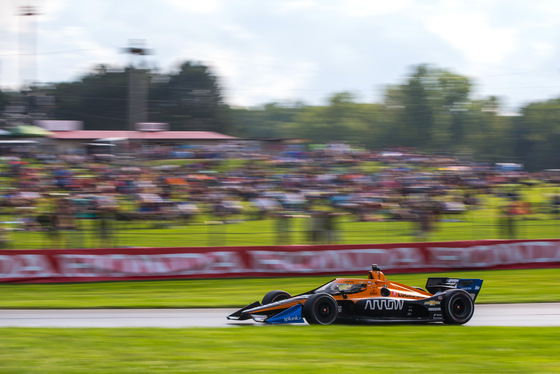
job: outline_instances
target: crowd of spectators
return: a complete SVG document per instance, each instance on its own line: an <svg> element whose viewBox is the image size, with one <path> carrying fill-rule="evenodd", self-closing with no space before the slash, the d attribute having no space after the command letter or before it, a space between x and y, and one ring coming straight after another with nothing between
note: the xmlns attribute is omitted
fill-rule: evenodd
<svg viewBox="0 0 560 374"><path fill-rule="evenodd" d="M47 155L36 152L4 155L0 161L2 188L1 204L4 222L14 223L24 230L44 231L56 239L59 231L76 230L80 219L95 220L100 237L109 243L113 221L149 221L185 224L255 220L275 217L279 219L279 230L287 230L290 216L309 217L309 237L311 242L332 242L336 240L336 216L345 215L359 221L384 220L403 220L417 223L417 236L424 238L442 217L458 214L480 205L478 195L492 193L507 193L506 201L519 203L515 190L503 190L496 187L528 181L529 175L521 170L497 170L495 165L461 161L448 155L425 155L405 148L380 151L355 150L341 144L325 146L312 150L296 148L273 153L237 148L217 151L211 147L183 150L168 148L153 149L141 157L116 157L101 161L85 155ZM506 217L513 209L509 205L503 212ZM518 204L517 211L530 208ZM560 209L560 200L556 200L556 211ZM531 178L546 178L543 173Z"/></svg>

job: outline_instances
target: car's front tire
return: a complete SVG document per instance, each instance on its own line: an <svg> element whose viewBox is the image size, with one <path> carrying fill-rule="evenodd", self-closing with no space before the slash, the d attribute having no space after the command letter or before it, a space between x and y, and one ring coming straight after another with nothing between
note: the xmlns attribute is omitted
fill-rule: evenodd
<svg viewBox="0 0 560 374"><path fill-rule="evenodd" d="M461 289L454 289L443 292L442 309L443 319L446 324L463 324L468 322L472 317L474 313L474 303L470 295L465 291Z"/></svg>
<svg viewBox="0 0 560 374"><path fill-rule="evenodd" d="M263 297L262 302L263 305L291 298L291 295L287 292L280 290L274 290L269 292Z"/></svg>
<svg viewBox="0 0 560 374"><path fill-rule="evenodd" d="M332 323L336 320L338 313L338 305L335 299L331 295L325 294L312 294L305 302L303 306L303 315L306 321L310 324L315 324L328 325Z"/></svg>

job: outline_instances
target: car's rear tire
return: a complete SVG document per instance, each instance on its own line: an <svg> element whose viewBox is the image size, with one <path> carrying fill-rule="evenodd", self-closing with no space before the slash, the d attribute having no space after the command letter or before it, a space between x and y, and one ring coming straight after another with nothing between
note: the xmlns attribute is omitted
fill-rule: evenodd
<svg viewBox="0 0 560 374"><path fill-rule="evenodd" d="M262 302L263 305L291 298L291 295L287 292L280 290L274 290L269 292L263 297Z"/></svg>
<svg viewBox="0 0 560 374"><path fill-rule="evenodd" d="M474 303L470 295L465 291L461 289L454 289L443 292L442 309L443 320L447 324L463 324L468 322L472 317L474 313Z"/></svg>
<svg viewBox="0 0 560 374"><path fill-rule="evenodd" d="M306 321L310 324L315 324L328 325L332 323L336 320L338 313L338 305L335 299L331 295L325 294L312 294L305 302L303 306L303 315Z"/></svg>

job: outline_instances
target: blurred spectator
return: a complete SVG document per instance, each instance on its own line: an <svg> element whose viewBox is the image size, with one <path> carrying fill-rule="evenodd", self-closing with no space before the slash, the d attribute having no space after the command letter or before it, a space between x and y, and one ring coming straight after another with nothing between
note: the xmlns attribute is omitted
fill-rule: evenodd
<svg viewBox="0 0 560 374"><path fill-rule="evenodd" d="M516 217L515 219L516 211L516 206L515 202L508 201L501 206L500 210L499 221L498 225L501 238L512 239L516 239Z"/></svg>
<svg viewBox="0 0 560 374"><path fill-rule="evenodd" d="M200 212L199 207L195 203L191 201L185 200L186 201L181 201L177 203L177 209L181 218L185 224L189 224L193 222L196 217Z"/></svg>
<svg viewBox="0 0 560 374"><path fill-rule="evenodd" d="M560 196L557 191L552 197L551 199L552 217L555 219L560 219Z"/></svg>
<svg viewBox="0 0 560 374"><path fill-rule="evenodd" d="M4 200L8 216L15 216L27 230L41 230L58 239L60 231L77 232L80 220L94 219L96 234L102 246L115 245L114 218L128 222L142 220L165 223L165 228L175 221L192 223L196 217L209 216L204 222L237 222L249 212L252 219L264 219L272 217L277 220L278 232L290 232L292 215L309 216L309 240L314 243L331 243L338 240L336 235L339 212L353 214L358 221L391 220L414 222L418 239L424 240L433 232L441 214L463 214L467 207L479 206L486 200L476 194L502 190L511 201L517 200L517 192L510 182L520 180L522 173L511 175L487 166L461 162L448 156L427 155L400 148L380 152L368 151L353 152L348 145L332 144L309 151L302 147L275 154L254 150L246 153L225 147L203 146L182 149L165 146L154 148L147 153L149 159L174 158L167 163L153 163L132 159L93 160L85 156L38 157L34 159L4 158L0 161L0 171L5 181ZM72 194L72 201L65 207L49 208L46 199L58 193ZM514 236L515 229L508 211L504 210L499 220L505 236ZM553 216L560 219L560 198L557 193L551 202ZM530 211L530 207L519 205L511 215ZM225 157L244 158L248 161L230 163ZM189 161L179 165L178 157L188 157ZM70 212L74 209L73 224Z"/></svg>
<svg viewBox="0 0 560 374"><path fill-rule="evenodd" d="M95 220L99 242L101 247L111 247L113 244L113 228L117 206L115 199L110 193L103 193L95 197L94 204Z"/></svg>
<svg viewBox="0 0 560 374"><path fill-rule="evenodd" d="M74 203L67 197L65 197L56 199L56 205L53 219L54 217L54 240L58 243L58 247L63 248L67 248L72 247L72 232L77 229L76 220L76 211Z"/></svg>

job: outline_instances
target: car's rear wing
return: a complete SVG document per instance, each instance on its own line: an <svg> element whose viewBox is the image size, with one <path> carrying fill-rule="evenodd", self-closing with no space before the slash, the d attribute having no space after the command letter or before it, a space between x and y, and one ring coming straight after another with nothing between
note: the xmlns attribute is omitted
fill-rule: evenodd
<svg viewBox="0 0 560 374"><path fill-rule="evenodd" d="M426 287L427 291L433 294L447 290L452 289L462 289L469 293L475 302L477 296L480 291L483 281L482 279L461 279L445 277L432 277L427 279Z"/></svg>

